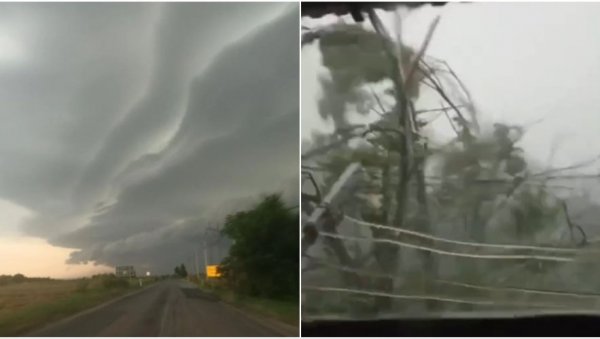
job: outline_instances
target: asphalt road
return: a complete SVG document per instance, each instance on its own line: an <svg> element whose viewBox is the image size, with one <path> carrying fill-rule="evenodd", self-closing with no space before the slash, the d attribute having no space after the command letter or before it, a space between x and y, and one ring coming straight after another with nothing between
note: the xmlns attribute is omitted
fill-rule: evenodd
<svg viewBox="0 0 600 339"><path fill-rule="evenodd" d="M184 281L165 281L156 284L140 292L118 300L107 305L85 312L29 334L27 336L275 336L294 335L291 333L282 333L281 329L274 330L273 326L268 326L256 318L234 308L205 293Z"/></svg>

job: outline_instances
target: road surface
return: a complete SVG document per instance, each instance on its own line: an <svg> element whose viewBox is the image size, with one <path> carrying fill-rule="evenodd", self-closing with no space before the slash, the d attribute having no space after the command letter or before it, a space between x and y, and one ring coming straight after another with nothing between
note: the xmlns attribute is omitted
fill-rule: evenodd
<svg viewBox="0 0 600 339"><path fill-rule="evenodd" d="M298 335L287 329L283 330L269 325L256 318L236 309L201 291L185 281L164 281L147 288L140 292L123 298L104 306L85 312L29 334L29 336L188 336L285 336Z"/></svg>

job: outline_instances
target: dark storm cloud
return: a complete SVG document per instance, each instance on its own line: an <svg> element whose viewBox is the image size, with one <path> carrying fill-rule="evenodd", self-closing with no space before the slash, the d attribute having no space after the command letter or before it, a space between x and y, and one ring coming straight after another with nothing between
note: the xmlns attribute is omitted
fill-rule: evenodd
<svg viewBox="0 0 600 339"><path fill-rule="evenodd" d="M135 88L143 79L145 32L152 27L143 20L152 13L152 7L104 6L17 4L2 4L0 10L12 19L7 22L8 31L14 34L26 51L25 61L13 67L0 68L0 117L3 122L0 128L0 156L3 160L0 166L0 192L4 196L36 211L53 209L53 202L68 199L72 178L80 171L95 146L122 112L119 108L125 106L136 93ZM122 24L123 16L127 16L129 25ZM102 16L106 25L99 24ZM123 31L120 36L114 31ZM105 47L108 39L110 48ZM0 31L6 28L0 24ZM129 38L136 35L137 40Z"/></svg>
<svg viewBox="0 0 600 339"><path fill-rule="evenodd" d="M113 174L132 157L145 151L159 133L177 121L183 108L191 77L198 72L221 39L227 40L242 28L253 20L242 20L245 16L250 18L259 13L254 6L242 5L242 7L225 6L221 4L178 4L166 6L162 12L157 30L157 42L153 52L153 68L146 91L118 125L107 136L99 151L85 170L76 188L74 200L84 204L95 197L99 190L105 188ZM222 24L224 19L228 24Z"/></svg>
<svg viewBox="0 0 600 339"><path fill-rule="evenodd" d="M1 135L0 156L6 155L8 160L0 164L0 195L32 209L36 215L23 226L27 233L48 238L53 244L79 249L70 256L73 263L91 261L112 265L126 262L156 270L169 270L198 246L205 227L217 225L227 213L252 204L259 194L280 191L290 203L297 203L298 153L298 6L294 4L187 4L22 5L9 6L23 27L28 19L34 27L44 27L51 41L32 34L30 50L47 51L48 60L41 55L6 73L16 83L10 85L0 80L0 86L12 89L0 95L7 99L0 113L14 125L5 128L12 136ZM25 94L32 87L37 96Z"/></svg>

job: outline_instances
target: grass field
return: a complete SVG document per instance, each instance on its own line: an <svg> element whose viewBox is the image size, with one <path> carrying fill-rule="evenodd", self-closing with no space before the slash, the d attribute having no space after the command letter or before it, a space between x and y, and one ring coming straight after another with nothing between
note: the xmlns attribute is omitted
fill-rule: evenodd
<svg viewBox="0 0 600 339"><path fill-rule="evenodd" d="M28 281L3 285L0 286L0 336L12 336L21 335L27 332L97 305L123 294L139 288L138 281L114 282L102 277L96 277L90 279L66 280Z"/></svg>
<svg viewBox="0 0 600 339"><path fill-rule="evenodd" d="M273 318L290 325L297 326L299 325L299 313L300 309L298 301L284 301L259 298L238 295L231 291L221 288L210 288L203 285L201 288L211 293L215 293L224 301L244 310L255 312Z"/></svg>
<svg viewBox="0 0 600 339"><path fill-rule="evenodd" d="M230 292L228 293L221 293L221 298L225 301L249 311L255 311L264 315L272 317L290 325L297 326L299 321L299 302L282 301L249 297L237 296Z"/></svg>

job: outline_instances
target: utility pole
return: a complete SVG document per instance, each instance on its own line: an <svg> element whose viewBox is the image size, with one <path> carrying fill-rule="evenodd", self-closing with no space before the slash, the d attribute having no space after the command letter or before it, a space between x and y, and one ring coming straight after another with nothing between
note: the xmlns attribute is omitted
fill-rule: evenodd
<svg viewBox="0 0 600 339"><path fill-rule="evenodd" d="M199 269L198 262L198 255L197 250L196 248L194 252L195 256L195 266L196 276L199 283L200 281Z"/></svg>
<svg viewBox="0 0 600 339"><path fill-rule="evenodd" d="M208 249L206 239L204 239L204 250L203 248L204 254L204 266L205 272L208 265Z"/></svg>
<svg viewBox="0 0 600 339"><path fill-rule="evenodd" d="M209 245L208 236L209 231L216 232L217 236L218 235L220 234L219 230L214 228L209 227L204 231L203 236L203 245L204 267L205 276L209 265L209 246L211 246L212 247L217 243L213 240L211 240L210 245ZM206 276L206 280L208 280L208 277ZM213 259L214 261L214 258L210 258Z"/></svg>

